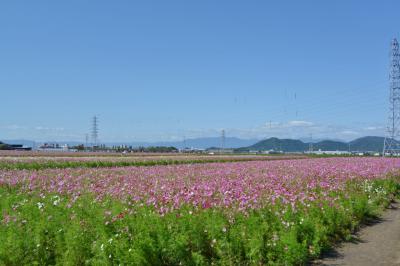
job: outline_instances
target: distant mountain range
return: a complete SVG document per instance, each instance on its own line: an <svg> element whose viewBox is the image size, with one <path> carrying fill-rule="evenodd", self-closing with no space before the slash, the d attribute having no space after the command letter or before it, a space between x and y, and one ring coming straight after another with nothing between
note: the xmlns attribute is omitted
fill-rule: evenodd
<svg viewBox="0 0 400 266"><path fill-rule="evenodd" d="M225 140L225 148L233 148L239 151L247 151L251 150L264 151L272 150L290 152L300 152L309 150L309 145L310 143L303 140L293 139L281 139L273 137L261 141L254 139L242 139L234 137L227 137ZM384 137L371 136L367 136L347 142L336 140L325 140L317 141L312 143L314 150L337 151L348 151L350 147L350 151L368 151L381 152L383 148ZM144 146L142 147L157 146L172 146L180 149L186 147L191 148L204 149L212 147L221 147L221 137L207 137L205 138L200 138L186 139L186 141L174 141L170 142L166 141L162 142L111 142L103 143L107 146L114 146L125 145L135 147ZM28 147L36 148L39 142L28 140L1 140L5 143L12 144L22 144ZM82 142L66 141L50 142L50 143L67 144L72 146L82 144Z"/></svg>
<svg viewBox="0 0 400 266"><path fill-rule="evenodd" d="M336 141L332 140L325 140L313 143L312 144L313 150L334 151L349 151L347 150L364 152L368 151L375 152L382 152L383 149L384 137L370 136L359 138L349 142ZM273 151L296 152L301 152L309 150L310 144L300 140L290 139L281 139L272 137L274 138L265 139L249 146L237 149L237 151L249 151L251 150L262 151L275 150Z"/></svg>
<svg viewBox="0 0 400 266"><path fill-rule="evenodd" d="M205 149L211 147L221 147L222 143L220 137L207 137L203 138L186 139L185 142L181 141L175 142L163 142L149 143L145 143L146 146L173 146L177 148L185 148L184 146L191 148ZM255 139L242 139L234 137L225 137L224 147L229 148L238 148L246 146L252 145L260 140Z"/></svg>
<svg viewBox="0 0 400 266"><path fill-rule="evenodd" d="M180 149L183 148L190 148L205 149L211 147L221 147L222 143L220 137L206 137L204 138L200 138L186 139L184 143L184 141L173 141L151 142L109 142L101 143L107 146L116 146L125 145L134 147L165 146L172 146ZM225 148L238 148L246 146L250 146L259 141L260 140L254 139L242 139L234 137L225 137ZM29 140L24 140L0 140L5 143L12 144L22 144L28 147L34 148L44 142L37 142ZM84 142L68 141L49 141L48 143L67 144L71 146L75 146L83 143Z"/></svg>

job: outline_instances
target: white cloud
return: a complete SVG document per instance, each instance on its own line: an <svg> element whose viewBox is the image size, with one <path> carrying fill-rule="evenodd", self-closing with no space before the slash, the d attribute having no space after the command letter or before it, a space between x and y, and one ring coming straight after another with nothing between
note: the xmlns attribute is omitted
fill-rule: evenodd
<svg viewBox="0 0 400 266"><path fill-rule="evenodd" d="M339 134L350 135L359 135L359 133L355 131L351 130L344 130L338 133L341 133Z"/></svg>
<svg viewBox="0 0 400 266"><path fill-rule="evenodd" d="M269 122L265 123L261 126L245 129L234 128L226 130L226 136L235 136L248 139L252 138L263 139L271 137L286 138L305 139L310 138L311 133L314 139L339 139L349 141L362 136L373 135L381 136L383 127L379 125L361 125L347 126L335 124L324 124L301 120L293 120L285 122ZM366 128L370 128L369 132ZM371 130L373 126L374 130Z"/></svg>
<svg viewBox="0 0 400 266"><path fill-rule="evenodd" d="M37 126L33 129L40 131L64 131L64 128L60 127L49 127L41 126Z"/></svg>
<svg viewBox="0 0 400 266"><path fill-rule="evenodd" d="M366 126L368 127L364 127L363 130L370 131L375 131L380 130L380 131L384 129L386 129L382 126Z"/></svg>
<svg viewBox="0 0 400 266"><path fill-rule="evenodd" d="M14 125L7 125L2 127L3 129L10 130L23 130L28 128L26 126L22 126L13 124Z"/></svg>
<svg viewBox="0 0 400 266"><path fill-rule="evenodd" d="M49 128L41 126L37 126L36 125L35 130L48 130Z"/></svg>
<svg viewBox="0 0 400 266"><path fill-rule="evenodd" d="M309 127L314 125L314 123L308 121L294 120L293 121L289 121L287 124L290 126L299 127Z"/></svg>
<svg viewBox="0 0 400 266"><path fill-rule="evenodd" d="M340 125L336 124L320 123L304 120L290 120L281 122L273 121L269 121L262 124L246 128L225 127L226 137L236 137L244 139L263 139L271 137L285 138L306 139L312 134L313 139L333 139L352 140L358 137L372 135L380 136L384 135L384 126L377 124L356 124L349 126ZM220 136L222 128L192 128L190 129L177 129L169 131L164 131L152 132L148 129L144 129L133 132L134 134L120 136L118 131L112 135L105 133L99 135L103 141L182 141L184 136L188 139L192 138L213 137ZM0 127L3 131L3 138L23 138L43 141L52 140L74 140L81 141L85 139L85 134L60 127L54 127L43 125L34 126L4 125Z"/></svg>

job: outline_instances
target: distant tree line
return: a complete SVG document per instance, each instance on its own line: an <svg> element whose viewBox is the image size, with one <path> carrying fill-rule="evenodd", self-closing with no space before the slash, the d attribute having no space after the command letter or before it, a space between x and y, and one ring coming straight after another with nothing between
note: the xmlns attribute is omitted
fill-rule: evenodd
<svg viewBox="0 0 400 266"><path fill-rule="evenodd" d="M163 153L178 152L178 149L174 147L170 146L169 147L165 146L152 146L148 147L141 147L133 148L127 151L136 152L151 152L155 153L158 152Z"/></svg>
<svg viewBox="0 0 400 266"><path fill-rule="evenodd" d="M123 146L117 146L107 147L103 146L95 147L85 147L83 144L75 146L71 147L71 148L76 150L79 151L91 150L100 151L104 151L125 152L144 152L161 153L165 153L178 152L178 149L174 147L170 146L169 147L165 146L153 146L147 147L139 146L141 147Z"/></svg>
<svg viewBox="0 0 400 266"><path fill-rule="evenodd" d="M0 142L0 150L6 150L10 149L10 146L4 143Z"/></svg>

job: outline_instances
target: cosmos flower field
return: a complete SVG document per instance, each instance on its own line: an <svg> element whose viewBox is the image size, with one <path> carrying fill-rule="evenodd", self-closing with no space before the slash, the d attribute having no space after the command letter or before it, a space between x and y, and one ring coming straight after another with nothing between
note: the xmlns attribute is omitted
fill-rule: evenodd
<svg viewBox="0 0 400 266"><path fill-rule="evenodd" d="M92 168L88 167L69 168L19 169L0 169L0 265L26 265L35 263L41 265L210 265L302 265L315 258L338 241L346 240L361 223L377 215L395 198L399 196L400 186L400 159L394 158L333 158L269 160L142 166Z"/></svg>
<svg viewBox="0 0 400 266"><path fill-rule="evenodd" d="M249 161L295 159L305 158L305 155L277 155L273 156L269 155L218 155L198 154L150 153L134 153L125 155L120 153L101 153L97 154L92 152L78 152L74 153L52 152L43 153L33 152L7 151L0 151L0 169L24 169L37 170L49 168L78 168L83 167L88 168L111 167L142 166L165 165L202 163L221 162L232 162Z"/></svg>

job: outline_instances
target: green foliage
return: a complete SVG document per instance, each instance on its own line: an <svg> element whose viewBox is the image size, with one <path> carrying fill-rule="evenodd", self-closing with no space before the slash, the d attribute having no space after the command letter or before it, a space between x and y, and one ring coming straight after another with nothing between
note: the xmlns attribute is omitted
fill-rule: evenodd
<svg viewBox="0 0 400 266"><path fill-rule="evenodd" d="M73 145L72 149L76 149L78 151L84 151L85 150L85 146L82 144L74 146Z"/></svg>
<svg viewBox="0 0 400 266"><path fill-rule="evenodd" d="M129 160L123 161L105 161L101 160L95 161L50 161L33 161L29 162L19 161L11 163L7 161L0 161L0 169L17 170L29 170L54 169L77 168L89 168L112 167L144 166L167 165L187 164L204 163L213 163L232 162L251 161L262 160L263 158L233 158L215 158L193 159L160 159L137 161L134 160L130 161ZM270 158L265 158L267 160Z"/></svg>
<svg viewBox="0 0 400 266"><path fill-rule="evenodd" d="M82 195L72 204L70 199L60 195L42 195L21 193L15 188L0 187L0 265L210 265L301 265L314 258L337 241L348 238L363 220L378 214L382 207L399 194L400 184L393 179L386 180L368 181L363 184L351 183L345 193L335 195L338 199L334 205L324 202L314 202L308 207L303 205L294 207L278 204L245 213L239 213L226 209L197 209L189 206L164 214L157 213L154 208L136 204L132 205L111 199L97 201L90 195Z"/></svg>
<svg viewBox="0 0 400 266"><path fill-rule="evenodd" d="M0 143L0 150L9 150L10 148L10 146L6 144L2 143Z"/></svg>

